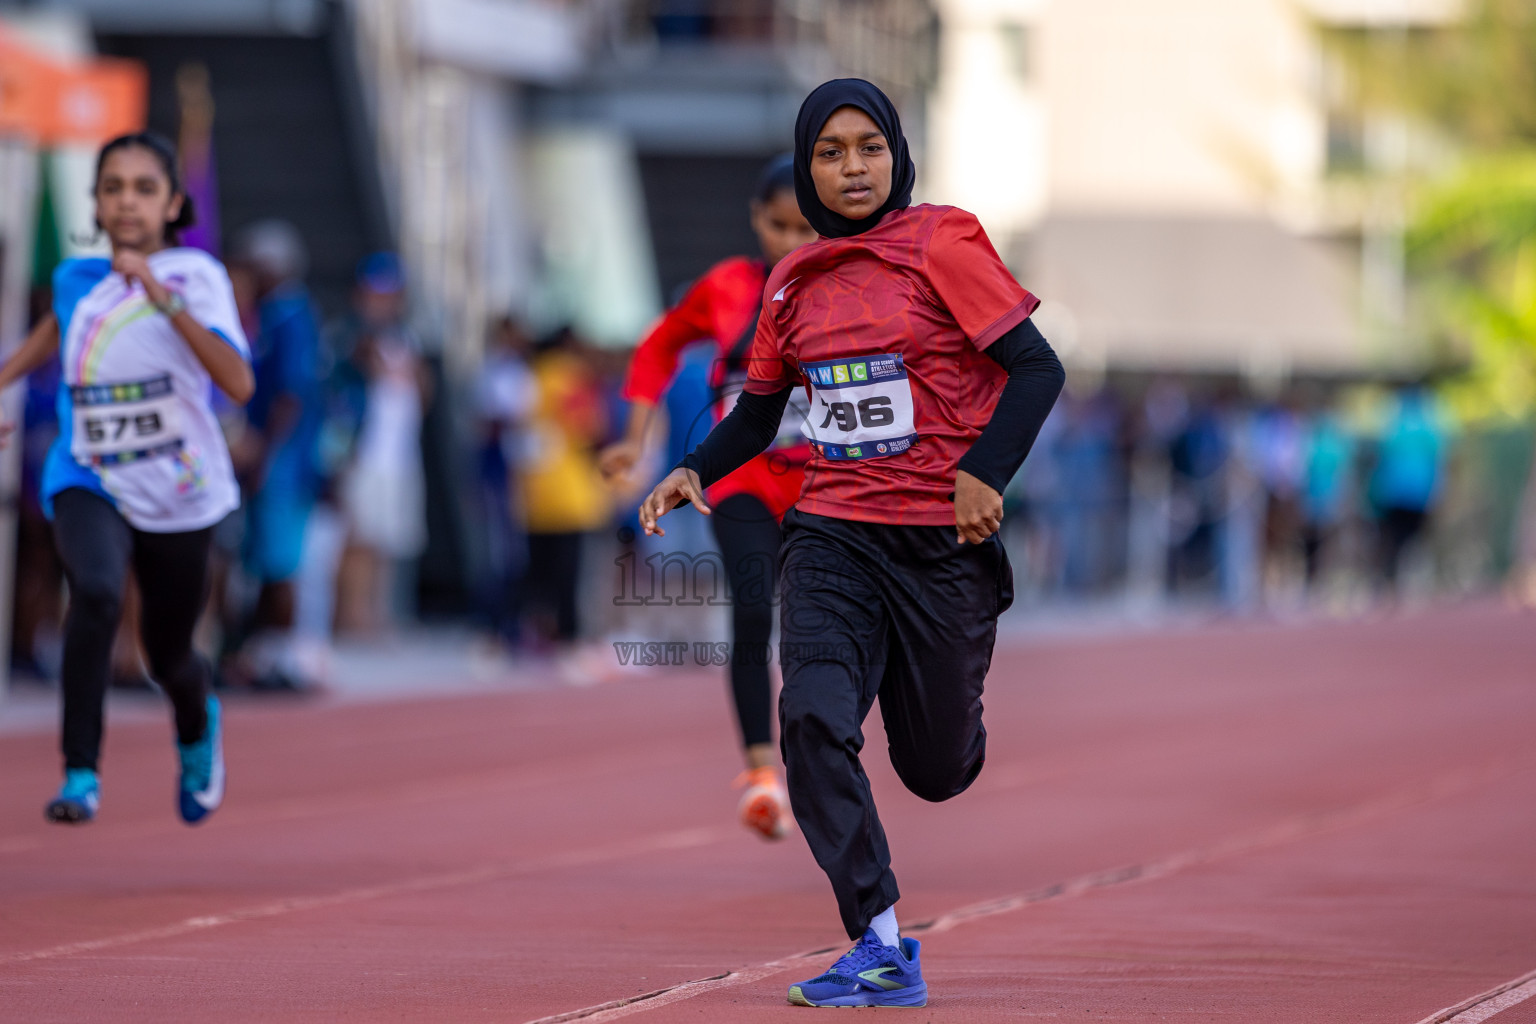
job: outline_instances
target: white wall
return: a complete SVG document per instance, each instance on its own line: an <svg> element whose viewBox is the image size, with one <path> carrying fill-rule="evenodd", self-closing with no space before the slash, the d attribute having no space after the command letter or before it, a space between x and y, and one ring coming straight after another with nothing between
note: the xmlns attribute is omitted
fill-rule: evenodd
<svg viewBox="0 0 1536 1024"><path fill-rule="evenodd" d="M1272 217L1297 230L1315 229L1325 221L1323 186L1327 140L1320 54L1312 29L1318 21L1345 25L1439 24L1458 16L1466 0L939 0L944 29L940 83L931 103L931 141L924 167L923 197L971 208L997 234L1027 230L1051 211ZM1024 76L1015 47L1020 34L1009 26L1024 26Z"/></svg>
<svg viewBox="0 0 1536 1024"><path fill-rule="evenodd" d="M941 78L930 104L927 146L919 176L919 199L960 206L976 214L1006 249L1005 236L1039 221L1049 204L1050 120L1039 80L1038 29L1045 0L945 0L941 7L943 31L940 56Z"/></svg>
<svg viewBox="0 0 1536 1024"><path fill-rule="evenodd" d="M1051 210L1203 214L1270 213L1305 221L1324 164L1324 121L1316 96L1313 46L1305 16L1286 0L943 0L945 34L941 83L933 103L932 194L972 209L995 230L1026 229ZM1020 77L1011 24L1025 26L1027 78Z"/></svg>
<svg viewBox="0 0 1536 1024"><path fill-rule="evenodd" d="M575 127L547 131L529 140L529 195L541 241L544 268L541 295L547 306L535 311L544 328L571 322L582 335L602 345L629 346L662 310L636 154L622 133L601 126Z"/></svg>
<svg viewBox="0 0 1536 1024"><path fill-rule="evenodd" d="M1313 16L1298 0L941 0L944 32L940 83L932 102L925 197L975 211L1005 256L1045 300L1040 316L1062 341L1064 359L1114 366L1241 370L1267 366L1331 369L1360 365L1368 358L1358 328L1359 286L1348 257L1317 238L1326 224L1326 114Z"/></svg>

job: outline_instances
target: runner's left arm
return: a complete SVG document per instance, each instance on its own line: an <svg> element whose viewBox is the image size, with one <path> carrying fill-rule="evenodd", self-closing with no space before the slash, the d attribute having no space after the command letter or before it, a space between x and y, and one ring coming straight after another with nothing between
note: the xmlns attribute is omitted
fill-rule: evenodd
<svg viewBox="0 0 1536 1024"><path fill-rule="evenodd" d="M170 320L177 332L187 343L214 383L233 401L241 405L250 400L254 392L254 377L250 366L241 355L217 335L196 321L188 311L183 310Z"/></svg>
<svg viewBox="0 0 1536 1024"><path fill-rule="evenodd" d="M784 413L796 384L795 376L778 350L773 321L766 312L759 317L754 340L747 383L730 413L655 487L640 507L640 521L647 535L666 535L656 522L668 512L690 502L704 514L712 514L703 491L766 450L777 438Z"/></svg>
<svg viewBox="0 0 1536 1024"><path fill-rule="evenodd" d="M1026 319L990 344L983 352L1008 371L1008 378L989 422L958 464L958 469L970 474L1000 494L1022 465L1063 387L1065 376L1061 363L1049 344L1031 320Z"/></svg>
<svg viewBox="0 0 1536 1024"><path fill-rule="evenodd" d="M742 392L732 410L676 468L689 469L697 473L703 486L708 487L727 476L769 448L778 435L785 409L794 390L792 385L770 394L760 394L749 391Z"/></svg>
<svg viewBox="0 0 1536 1024"><path fill-rule="evenodd" d="M676 468L696 472L703 488L711 486L768 449L778 436L786 407L801 377L780 352L775 319L765 307L759 315L748 360L748 378L731 411ZM765 297L774 284L771 278L764 290Z"/></svg>
<svg viewBox="0 0 1536 1024"><path fill-rule="evenodd" d="M703 514L712 514L703 492L706 487L734 471L768 448L774 440L794 386L788 384L780 390L765 394L744 391L733 409L688 456L683 459L651 492L640 507L640 521L647 535L666 535L656 522L670 511L692 502Z"/></svg>

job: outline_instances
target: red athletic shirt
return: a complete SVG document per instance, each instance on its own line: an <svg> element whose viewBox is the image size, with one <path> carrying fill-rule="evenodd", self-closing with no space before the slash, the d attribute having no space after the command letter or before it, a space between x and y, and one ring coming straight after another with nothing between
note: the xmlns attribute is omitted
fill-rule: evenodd
<svg viewBox="0 0 1536 1024"><path fill-rule="evenodd" d="M1007 374L982 351L1029 316L1040 302L1013 279L973 215L953 207L923 205L891 212L873 229L852 237L818 240L791 253L771 273L755 338L746 390L763 395L793 384L806 384L812 404L806 424L815 451L797 507L803 511L844 519L908 525L953 525L952 495L958 462L990 419Z"/></svg>
<svg viewBox="0 0 1536 1024"><path fill-rule="evenodd" d="M658 404L675 376L683 349L706 338L716 342L719 360L724 360L750 327L762 300L767 269L763 261L734 256L714 266L691 287L676 307L666 312L645 334L634 353L622 392L623 398ZM734 494L745 493L758 497L776 517L781 517L801 493L808 450L803 444L764 453L709 488L707 497L715 505ZM718 419L720 403L715 404Z"/></svg>

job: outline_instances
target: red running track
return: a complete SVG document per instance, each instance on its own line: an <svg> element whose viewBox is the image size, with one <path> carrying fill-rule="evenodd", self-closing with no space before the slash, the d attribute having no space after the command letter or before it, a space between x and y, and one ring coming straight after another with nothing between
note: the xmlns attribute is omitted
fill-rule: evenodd
<svg viewBox="0 0 1536 1024"><path fill-rule="evenodd" d="M798 837L774 846L751 837L733 822L735 752L720 678L695 669L602 687L333 706L232 704L229 715L229 803L205 828L190 831L174 820L169 726L121 723L109 735L102 818L80 830L45 825L40 810L57 779L52 735L0 737L0 1021L99 1021L754 1021L804 1019L783 1001L786 984L815 973L843 941L825 883ZM883 759L875 722L866 752L903 881L902 924L924 939L931 1003L925 1011L876 1011L919 1023L1006 1020L1457 1023L1536 1021L1536 896L1536 633L1530 618L1485 606L1371 623L1235 627L1109 640L1037 641L1000 650L989 686L990 763L973 790L947 805L927 805L903 792Z"/></svg>

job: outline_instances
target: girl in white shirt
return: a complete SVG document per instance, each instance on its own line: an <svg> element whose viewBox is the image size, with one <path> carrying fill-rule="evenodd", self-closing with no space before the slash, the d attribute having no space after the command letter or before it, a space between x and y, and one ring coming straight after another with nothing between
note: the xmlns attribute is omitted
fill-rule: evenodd
<svg viewBox="0 0 1536 1024"><path fill-rule="evenodd" d="M213 385L240 404L249 399L255 385L228 275L220 262L202 251L178 247L177 230L192 224L192 204L179 183L173 147L157 136L141 132L111 140L100 150L95 184L96 224L111 240L112 258L67 259L54 274L54 307L0 371L0 390L58 355L63 371L58 400L60 432L43 468L42 493L71 591L62 662L64 785L46 813L55 822L86 822L95 816L101 799L97 766L112 642L118 625L128 568L133 567L142 598L142 637L151 673L171 701L180 760L179 813L189 825L203 820L222 800L224 780L219 703L210 691L209 666L192 649L192 633L205 596L212 527L238 505L238 492L225 443L210 402Z"/></svg>

